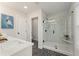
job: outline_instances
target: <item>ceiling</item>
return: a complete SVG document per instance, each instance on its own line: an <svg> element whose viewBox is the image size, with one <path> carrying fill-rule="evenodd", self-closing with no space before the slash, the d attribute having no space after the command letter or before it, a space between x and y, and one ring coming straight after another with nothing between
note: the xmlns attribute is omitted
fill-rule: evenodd
<svg viewBox="0 0 79 59"><path fill-rule="evenodd" d="M50 15L55 14L60 12L69 10L69 8L70 8L72 3L70 2L40 2L42 3L38 3L39 7L43 9L47 14L48 15Z"/></svg>
<svg viewBox="0 0 79 59"><path fill-rule="evenodd" d="M0 5L6 6L12 8L13 10L13 8L24 13L28 13L33 11L39 8L34 2L1 2ZM25 6L29 7L26 9L24 9L24 5Z"/></svg>
<svg viewBox="0 0 79 59"><path fill-rule="evenodd" d="M4 3L0 3L0 4L4 5L9 6L18 10L25 13L29 13L40 8L48 15L51 15L62 11L69 10L70 7L72 3L70 2L13 2L15 3L12 2L8 3L10 2L6 2ZM26 9L24 9L24 6L28 6L28 8Z"/></svg>

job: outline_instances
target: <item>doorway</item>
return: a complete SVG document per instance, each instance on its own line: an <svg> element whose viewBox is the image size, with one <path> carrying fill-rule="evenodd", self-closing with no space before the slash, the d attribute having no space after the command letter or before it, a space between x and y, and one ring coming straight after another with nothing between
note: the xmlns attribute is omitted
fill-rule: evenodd
<svg viewBox="0 0 79 59"><path fill-rule="evenodd" d="M38 17L33 17L32 20L32 42L34 43L34 47L37 48L38 48Z"/></svg>

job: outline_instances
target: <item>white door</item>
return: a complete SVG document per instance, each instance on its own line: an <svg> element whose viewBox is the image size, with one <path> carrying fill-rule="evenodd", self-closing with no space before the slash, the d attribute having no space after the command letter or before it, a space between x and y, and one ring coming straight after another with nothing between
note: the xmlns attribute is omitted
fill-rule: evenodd
<svg viewBox="0 0 79 59"><path fill-rule="evenodd" d="M38 41L38 17L34 17L33 19L32 17L32 39Z"/></svg>

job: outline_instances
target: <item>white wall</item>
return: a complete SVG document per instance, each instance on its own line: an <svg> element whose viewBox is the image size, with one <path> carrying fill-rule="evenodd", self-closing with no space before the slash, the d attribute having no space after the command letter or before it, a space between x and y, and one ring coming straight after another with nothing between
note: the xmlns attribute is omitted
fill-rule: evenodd
<svg viewBox="0 0 79 59"><path fill-rule="evenodd" d="M73 32L74 44L74 54L75 56L79 56L79 3L75 3L71 6L73 6L72 9L74 11L73 16Z"/></svg>
<svg viewBox="0 0 79 59"><path fill-rule="evenodd" d="M4 14L9 15L14 17L14 29L5 29L1 29L1 26L0 26L1 31L2 30L2 32L6 33L7 35L15 37L26 40L26 15L20 12L19 10L13 9L11 7L3 5L0 4L0 14ZM19 31L20 35L17 34ZM0 16L0 21L1 21L1 18ZM0 24L1 25L1 22L0 23Z"/></svg>
<svg viewBox="0 0 79 59"><path fill-rule="evenodd" d="M27 40L30 41L32 40L32 18L34 17L38 17L38 47L41 48L42 48L42 39L43 33L42 35L43 31L42 28L43 30L42 21L42 13L41 9L37 9L39 10L36 10L31 13L27 14L27 17L28 21L27 19L28 27L27 29L29 30L28 33L28 37L27 35L28 39L29 39L31 40Z"/></svg>

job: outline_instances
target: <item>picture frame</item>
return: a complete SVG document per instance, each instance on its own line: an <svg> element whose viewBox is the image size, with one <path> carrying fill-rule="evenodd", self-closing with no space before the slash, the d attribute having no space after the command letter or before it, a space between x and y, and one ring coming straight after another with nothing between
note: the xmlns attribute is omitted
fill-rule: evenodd
<svg viewBox="0 0 79 59"><path fill-rule="evenodd" d="M1 28L4 29L13 29L14 27L14 18L15 17L11 16L5 14L1 14Z"/></svg>

